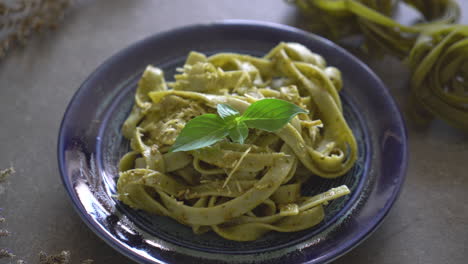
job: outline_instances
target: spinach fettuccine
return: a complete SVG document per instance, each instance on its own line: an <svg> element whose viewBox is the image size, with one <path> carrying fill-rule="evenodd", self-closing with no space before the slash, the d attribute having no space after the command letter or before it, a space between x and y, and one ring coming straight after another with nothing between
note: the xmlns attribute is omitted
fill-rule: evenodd
<svg viewBox="0 0 468 264"><path fill-rule="evenodd" d="M468 132L468 26L455 24L459 18L461 11L455 0L305 0L293 1L303 12L308 20L308 28L312 31L336 39L359 33L365 37L364 48L371 53L377 51L394 55L405 60L412 72L411 83L411 98L412 112L417 121L424 123L436 116ZM410 25L403 25L392 18L393 12L397 7L399 3L405 3L421 14L421 19Z"/></svg>
<svg viewBox="0 0 468 264"><path fill-rule="evenodd" d="M166 83L162 70L149 65L138 84L133 108L122 128L123 135L130 140L131 151L124 155L119 163L118 196L119 200L132 207L156 214L170 217L192 228L196 234L211 231L229 240L244 241L255 240L270 231L291 232L307 229L320 223L324 218L324 207L329 201L350 193L346 186L338 186L326 192L309 197L301 195L301 186L311 177L335 178L344 175L354 164L357 157L356 141L344 118L339 93L343 86L341 74L337 68L327 65L323 57L296 43L280 43L262 58L232 53L219 53L208 57L201 53L191 52L183 66L174 77L174 82ZM245 115L259 114L252 106L269 103L279 98L283 105L294 105L297 110L280 129L262 130L259 124L245 122L248 126L239 126L239 133L222 134L218 139L197 148L189 144L175 151L177 143L186 139L183 131L195 128L187 124L206 116L219 121L207 122L207 126L224 122L216 114L217 108L222 117L232 112ZM211 140L219 132L207 130L207 136ZM203 134L204 126L197 126L193 133ZM239 134L247 133L239 140L235 140Z"/></svg>

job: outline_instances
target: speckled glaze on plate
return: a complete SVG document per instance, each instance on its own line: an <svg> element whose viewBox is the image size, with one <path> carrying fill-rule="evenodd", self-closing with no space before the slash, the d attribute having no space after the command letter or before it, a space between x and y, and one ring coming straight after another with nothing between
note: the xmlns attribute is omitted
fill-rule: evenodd
<svg viewBox="0 0 468 264"><path fill-rule="evenodd" d="M66 111L60 129L58 147L58 161L63 182L78 213L94 232L117 250L134 260L141 263L326 263L346 253L372 233L384 219L397 197L405 176L407 161L406 133L402 118L393 100L380 80L369 68L352 55L326 39L288 26L268 23L236 20L217 23L188 26L152 36L136 43L113 56L96 69L75 94ZM358 141L359 158L353 169L343 177L333 180L327 180L314 177L305 185L304 193L311 195L345 183L352 189L352 194L334 201L326 208L327 218L319 225L310 229L293 233L282 233L272 232L257 241L243 243L224 240L212 233L195 236L190 229L169 218L150 214L129 208L115 199L118 160L129 148L128 143L121 135L120 128L131 108L137 81L146 66L152 64L163 69L167 78L173 75L176 67L182 65L188 52L194 50L210 54L229 51L261 56L281 41L297 42L324 56L328 64L339 68L343 73L344 88L341 94L345 116Z"/></svg>

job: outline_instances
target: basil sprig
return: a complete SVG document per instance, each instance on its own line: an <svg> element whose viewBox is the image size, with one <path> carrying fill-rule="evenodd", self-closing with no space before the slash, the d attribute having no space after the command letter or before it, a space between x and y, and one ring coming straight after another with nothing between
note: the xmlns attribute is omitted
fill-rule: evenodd
<svg viewBox="0 0 468 264"><path fill-rule="evenodd" d="M251 104L242 115L237 110L226 104L218 104L217 109L218 115L214 114L206 114L196 117L188 122L176 139L176 141L170 151L173 152L193 150L209 146L224 139L227 135L234 142L243 144L248 136L249 128L254 128L271 132L277 131L283 127L295 116L300 113L308 113L307 111L290 102L278 99L262 99Z"/></svg>

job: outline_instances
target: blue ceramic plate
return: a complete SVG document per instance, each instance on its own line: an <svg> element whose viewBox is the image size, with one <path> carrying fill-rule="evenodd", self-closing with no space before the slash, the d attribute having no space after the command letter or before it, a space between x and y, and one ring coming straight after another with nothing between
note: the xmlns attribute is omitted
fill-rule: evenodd
<svg viewBox="0 0 468 264"><path fill-rule="evenodd" d="M78 213L94 232L117 250L139 263L322 263L330 261L346 253L372 233L385 217L396 199L404 179L407 161L406 132L400 113L385 87L376 75L359 60L328 40L294 28L275 24L244 21L227 21L219 23L190 26L155 35L126 48L102 64L83 84L72 99L64 116L59 135L58 156L60 170L64 184ZM175 68L182 65L188 52L194 50L210 54L229 51L261 56L282 41L297 42L324 56L329 65L337 66L342 72L344 83L342 95L345 116L358 141L360 156L354 168L347 175L334 180L312 179L303 191L310 195L343 184L350 186L352 194L332 202L326 209L327 217L319 226L308 230L292 233L270 233L257 241L242 243L224 240L211 233L195 236L190 229L168 218L149 214L129 208L115 200L118 160L129 149L128 142L121 135L120 128L131 108L137 81L146 66L152 64L163 69L167 77L173 76Z"/></svg>

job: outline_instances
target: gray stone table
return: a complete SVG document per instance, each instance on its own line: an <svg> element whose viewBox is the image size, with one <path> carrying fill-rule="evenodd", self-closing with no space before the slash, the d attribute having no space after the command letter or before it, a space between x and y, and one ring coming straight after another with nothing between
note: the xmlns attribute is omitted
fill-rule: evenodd
<svg viewBox="0 0 468 264"><path fill-rule="evenodd" d="M56 148L59 125L66 107L78 87L93 70L107 58L130 44L153 34L189 24L235 18L261 20L289 24L295 23L296 9L280 0L238 0L234 1L186 0L102 0L98 1L82 1L70 11L56 31L33 36L26 47L13 49L0 63L0 168L14 166L18 172L0 186L0 214L8 220L0 225L0 229L9 229L11 236L0 238L0 248L9 248L18 256L30 263L36 263L39 250L54 253L70 248L75 262L90 258L99 263L131 263L128 259L110 247L87 228L74 210L62 185L57 167ZM442 121L435 121L426 129L420 129L408 123L409 133L410 161L406 182L400 197L383 224L372 236L348 254L339 259L335 263L468 263L468 136L447 126ZM394 59L387 58L376 61L365 60L383 80L401 105L407 89L408 73L405 66ZM464 11L468 13L468 1L459 0ZM468 19L466 15L462 20L466 25ZM1 259L0 263L11 263L7 260Z"/></svg>

